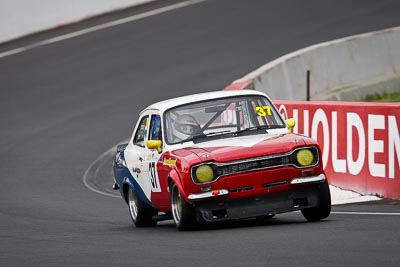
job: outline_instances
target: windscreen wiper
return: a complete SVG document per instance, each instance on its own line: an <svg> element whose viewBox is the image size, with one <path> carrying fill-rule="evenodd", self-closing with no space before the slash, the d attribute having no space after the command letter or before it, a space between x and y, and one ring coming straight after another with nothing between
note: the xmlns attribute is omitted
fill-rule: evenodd
<svg viewBox="0 0 400 267"><path fill-rule="evenodd" d="M228 134L232 134L236 133L228 130L225 131L215 132L210 132L206 134L202 133L203 134L194 135L192 138L193 142L196 143L222 138L224 136Z"/></svg>
<svg viewBox="0 0 400 267"><path fill-rule="evenodd" d="M250 134L256 134L262 131L266 133L268 133L267 129L270 129L270 127L265 125L263 126L255 126L247 128L240 130L239 130L233 133L236 135L236 136Z"/></svg>

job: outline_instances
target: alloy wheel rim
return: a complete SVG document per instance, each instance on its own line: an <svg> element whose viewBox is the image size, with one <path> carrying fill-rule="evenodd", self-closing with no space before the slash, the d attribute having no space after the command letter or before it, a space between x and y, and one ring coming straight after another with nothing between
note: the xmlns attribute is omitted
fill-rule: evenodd
<svg viewBox="0 0 400 267"><path fill-rule="evenodd" d="M174 220L176 224L180 224L179 223L181 219L182 205L182 199L180 194L179 191L175 185L173 188L172 194L173 192L172 201L172 211Z"/></svg>
<svg viewBox="0 0 400 267"><path fill-rule="evenodd" d="M131 188L129 191L129 208L131 215L134 220L137 218L138 211L137 202L137 198L133 190Z"/></svg>

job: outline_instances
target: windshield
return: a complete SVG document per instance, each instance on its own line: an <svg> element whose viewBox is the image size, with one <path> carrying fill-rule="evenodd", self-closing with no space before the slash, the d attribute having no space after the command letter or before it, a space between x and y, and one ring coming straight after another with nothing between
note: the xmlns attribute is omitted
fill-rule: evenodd
<svg viewBox="0 0 400 267"><path fill-rule="evenodd" d="M257 95L250 95L248 96L241 96L217 99L189 104L170 109L165 114L165 126L166 140L168 144L173 144L192 140L198 138L205 138L214 136L244 133L248 131L253 131L278 128L285 128L286 125L273 105L266 97Z"/></svg>

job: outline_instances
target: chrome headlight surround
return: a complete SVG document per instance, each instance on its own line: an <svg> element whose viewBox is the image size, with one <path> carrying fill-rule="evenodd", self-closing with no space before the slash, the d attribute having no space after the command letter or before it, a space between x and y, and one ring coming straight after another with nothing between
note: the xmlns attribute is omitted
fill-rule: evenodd
<svg viewBox="0 0 400 267"><path fill-rule="evenodd" d="M319 162L319 153L317 147L301 147L294 150L289 157L289 162L298 168L307 168L316 166Z"/></svg>
<svg viewBox="0 0 400 267"><path fill-rule="evenodd" d="M210 183L214 181L218 178L218 167L216 164L212 163L206 163L204 164L200 164L192 167L191 170L191 175L192 179L195 184L205 184Z"/></svg>

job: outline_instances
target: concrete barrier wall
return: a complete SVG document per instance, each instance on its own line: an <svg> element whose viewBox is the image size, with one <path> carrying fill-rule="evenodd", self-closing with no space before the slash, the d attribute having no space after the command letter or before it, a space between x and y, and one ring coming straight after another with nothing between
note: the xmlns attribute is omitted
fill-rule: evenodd
<svg viewBox="0 0 400 267"><path fill-rule="evenodd" d="M94 16L129 7L149 2L155 0L43 0L39 1L35 0L0 0L0 43L8 41L28 35L37 32L76 22Z"/></svg>
<svg viewBox="0 0 400 267"><path fill-rule="evenodd" d="M370 84L382 92L378 85L388 81L399 81L389 88L386 84L388 91L400 91L400 27L380 31L359 35L319 44L305 48L277 59L265 65L235 82L251 82L250 88L265 92L274 99L291 100L306 100L307 76L307 71L310 70L310 92L311 100L359 100L357 99L341 99L342 93L355 89L370 88L369 90L365 89L365 93L372 93Z"/></svg>
<svg viewBox="0 0 400 267"><path fill-rule="evenodd" d="M329 101L286 101L290 100L304 100L306 96L306 74L309 69L311 73L311 100L324 99L334 96L338 99L353 89L370 92L369 88L383 89L393 87L396 91L400 90L400 60L400 27L382 31L359 35L316 45L294 52L271 62L229 85L224 89L254 89L265 92L273 99L282 99L273 101L285 118L295 117L297 125L293 131L315 138L322 147L324 167L331 184L342 188L356 191L360 193L377 195L390 198L400 199L400 103L333 102Z"/></svg>

